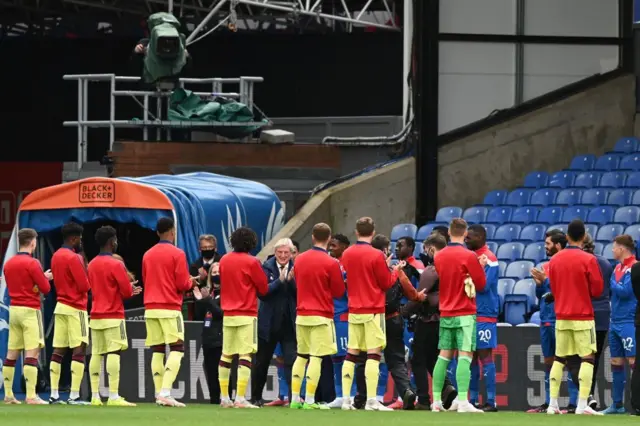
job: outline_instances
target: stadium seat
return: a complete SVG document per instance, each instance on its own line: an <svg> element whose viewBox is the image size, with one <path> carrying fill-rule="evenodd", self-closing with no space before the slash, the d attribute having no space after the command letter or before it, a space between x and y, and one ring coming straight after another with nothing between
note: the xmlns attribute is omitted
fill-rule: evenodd
<svg viewBox="0 0 640 426"><path fill-rule="evenodd" d="M541 324L540 317L540 313L541 312L537 311L533 313L529 321L530 324L534 324L539 326Z"/></svg>
<svg viewBox="0 0 640 426"><path fill-rule="evenodd" d="M627 225L631 225L640 222L640 207L634 206L625 206L617 209L613 221L617 223L622 223Z"/></svg>
<svg viewBox="0 0 640 426"><path fill-rule="evenodd" d="M580 155L573 158L569 166L569 170L576 171L585 171L593 169L596 160L596 156L592 154L588 154L586 155Z"/></svg>
<svg viewBox="0 0 640 426"><path fill-rule="evenodd" d="M475 224L484 222L487 216L488 212L488 208L481 206L475 206L469 208L465 210L462 216L468 223Z"/></svg>
<svg viewBox="0 0 640 426"><path fill-rule="evenodd" d="M575 219L581 219L584 223L588 215L589 209L584 206L573 206L569 207L564 210L562 222L570 222Z"/></svg>
<svg viewBox="0 0 640 426"><path fill-rule="evenodd" d="M534 242L527 245L524 252L523 259L533 261L534 263L538 263L545 259L546 259L546 255L545 244L543 240L538 242Z"/></svg>
<svg viewBox="0 0 640 426"><path fill-rule="evenodd" d="M638 151L639 144L637 139L633 137L628 137L626 138L622 138L617 141L612 152L617 153L630 153Z"/></svg>
<svg viewBox="0 0 640 426"><path fill-rule="evenodd" d="M561 171L554 174L550 177L548 185L555 188L565 188L573 186L573 183L575 179L573 172L567 171Z"/></svg>
<svg viewBox="0 0 640 426"><path fill-rule="evenodd" d="M524 250L524 244L516 242L508 242L500 245L496 253L496 255L499 260L510 261L514 261L522 258Z"/></svg>
<svg viewBox="0 0 640 426"><path fill-rule="evenodd" d="M510 242L518 239L521 231L521 226L517 224L506 224L499 226L496 230L492 239L503 242Z"/></svg>
<svg viewBox="0 0 640 426"><path fill-rule="evenodd" d="M540 171L535 171L530 173L525 177L524 182L524 187L531 188L540 188L546 185L548 181L549 177L548 173Z"/></svg>
<svg viewBox="0 0 640 426"><path fill-rule="evenodd" d="M604 246L602 243L596 242L594 244L594 254L598 255L602 255L604 247Z"/></svg>
<svg viewBox="0 0 640 426"><path fill-rule="evenodd" d="M535 265L535 268L538 269L543 269L543 267L547 262L548 264L548 260L544 260L546 261L542 261Z"/></svg>
<svg viewBox="0 0 640 426"><path fill-rule="evenodd" d="M512 327L512 325L508 323L504 322L499 322L495 325L497 325L497 327Z"/></svg>
<svg viewBox="0 0 640 426"><path fill-rule="evenodd" d="M631 202L631 205L640 205L640 190L636 190L633 194Z"/></svg>
<svg viewBox="0 0 640 426"><path fill-rule="evenodd" d="M500 224L509 222L511 218L512 212L512 207L493 207L489 212L487 216L486 222L491 223L495 223Z"/></svg>
<svg viewBox="0 0 640 426"><path fill-rule="evenodd" d="M393 227L390 236L390 241L396 241L404 237L408 237L415 238L417 231L417 226L414 224L398 224Z"/></svg>
<svg viewBox="0 0 640 426"><path fill-rule="evenodd" d="M616 206L623 206L630 205L632 198L633 194L632 190L628 189L619 189L611 191L606 203L600 203L605 204Z"/></svg>
<svg viewBox="0 0 640 426"><path fill-rule="evenodd" d="M527 297L524 295L506 295L505 298L504 308L505 316L505 321L513 325L518 325L526 322L525 318L527 313Z"/></svg>
<svg viewBox="0 0 640 426"><path fill-rule="evenodd" d="M491 240L495 238L494 237L496 229L496 225L490 224L483 224L484 229L485 228L487 236L487 240Z"/></svg>
<svg viewBox="0 0 640 426"><path fill-rule="evenodd" d="M530 201L530 205L547 206L556 203L556 198L558 193L557 190L550 188L543 188L535 191L532 195Z"/></svg>
<svg viewBox="0 0 640 426"><path fill-rule="evenodd" d="M580 188L590 188L598 185L599 181L600 181L601 173L597 172L582 172L577 175L573 184L567 186L572 186Z"/></svg>
<svg viewBox="0 0 640 426"><path fill-rule="evenodd" d="M515 209L512 214L511 219L512 222L517 223L528 224L536 221L539 211L537 207L533 206L523 206Z"/></svg>
<svg viewBox="0 0 640 426"><path fill-rule="evenodd" d="M531 312L532 309L537 305L536 288L536 284L534 280L529 278L517 281L513 289L512 294L515 295L522 294L527 296L528 301L527 312Z"/></svg>
<svg viewBox="0 0 640 426"><path fill-rule="evenodd" d="M574 188L570 188L561 190L556 198L556 205L572 206L580 203L582 195L582 190Z"/></svg>
<svg viewBox="0 0 640 426"><path fill-rule="evenodd" d="M524 241L540 241L545 239L546 225L540 224L530 224L522 229L518 239Z"/></svg>
<svg viewBox="0 0 640 426"><path fill-rule="evenodd" d="M495 190L487 193L484 198L483 205L490 206L498 206L504 204L507 196L508 190Z"/></svg>
<svg viewBox="0 0 640 426"><path fill-rule="evenodd" d="M488 249L493 253L495 254L499 246L497 242L493 241L488 241L487 244Z"/></svg>
<svg viewBox="0 0 640 426"><path fill-rule="evenodd" d="M620 172L614 171L616 172L608 172L603 174L600 180L599 185L601 187L616 188L624 186L627 175L625 172Z"/></svg>
<svg viewBox="0 0 640 426"><path fill-rule="evenodd" d="M619 170L623 170L640 171L640 154L634 153L635 154L630 154L623 157L620 162Z"/></svg>
<svg viewBox="0 0 640 426"><path fill-rule="evenodd" d="M579 204L592 206L596 206L607 203L608 196L609 194L609 190L600 188L591 188L583 191L581 199Z"/></svg>
<svg viewBox="0 0 640 426"><path fill-rule="evenodd" d="M620 224L605 224L607 225L601 226L596 236L595 240L606 243L612 242L615 237L622 234L624 231L624 226Z"/></svg>
<svg viewBox="0 0 640 426"><path fill-rule="evenodd" d="M615 214L615 208L610 206L599 206L601 207L592 208L589 212L587 218L587 222L602 225L612 222Z"/></svg>
<svg viewBox="0 0 640 426"><path fill-rule="evenodd" d="M507 278L503 278L498 280L497 291L499 297L500 303L500 312L503 312L504 303L504 299L507 294L511 294L515 284L515 280Z"/></svg>
<svg viewBox="0 0 640 426"><path fill-rule="evenodd" d="M413 255L414 257L419 258L423 251L423 246L422 242L420 242L416 241L416 243Z"/></svg>
<svg viewBox="0 0 640 426"><path fill-rule="evenodd" d="M437 226L443 226L448 227L449 224L444 222L438 223L440 222L433 222L429 224L427 224L422 226L418 231L415 239L418 241L422 242L432 233L433 229Z"/></svg>
<svg viewBox="0 0 640 426"><path fill-rule="evenodd" d="M627 176L626 181L624 186L626 187L633 188L640 188L640 172L632 172L627 174Z"/></svg>
<svg viewBox="0 0 640 426"><path fill-rule="evenodd" d="M633 240L637 242L640 241L640 224L629 225L624 231L624 234L630 235L633 239Z"/></svg>
<svg viewBox="0 0 640 426"><path fill-rule="evenodd" d="M542 209L538 215L538 222L542 223L546 223L550 224L560 222L563 214L563 209L559 207L552 206Z"/></svg>
<svg viewBox="0 0 640 426"><path fill-rule="evenodd" d="M605 171L610 171L618 169L619 164L623 154L605 154L597 159L594 166L594 170Z"/></svg>
<svg viewBox="0 0 640 426"><path fill-rule="evenodd" d="M605 245L602 251L601 255L611 262L612 261L614 261L612 249L613 248L613 244L612 242L606 245Z"/></svg>
<svg viewBox="0 0 640 426"><path fill-rule="evenodd" d="M530 261L522 260L509 263L504 274L505 277L511 278L519 280L524 279L530 276L530 270L534 267L534 263Z"/></svg>
<svg viewBox="0 0 640 426"><path fill-rule="evenodd" d="M554 229L557 229L565 233L567 232L568 224L561 223L558 223L551 225L547 228L547 232Z"/></svg>
<svg viewBox="0 0 640 426"><path fill-rule="evenodd" d="M504 261L499 261L499 268L500 274L499 272L500 277L504 277L506 273L506 270L508 266L508 263Z"/></svg>
<svg viewBox="0 0 640 426"><path fill-rule="evenodd" d="M598 225L592 224L585 224L585 227L588 234L594 239L599 229Z"/></svg>
<svg viewBox="0 0 640 426"><path fill-rule="evenodd" d="M532 190L527 188L519 188L510 192L507 197L505 204L512 206L522 206L528 204L532 194Z"/></svg>
<svg viewBox="0 0 640 426"><path fill-rule="evenodd" d="M439 209L436 215L435 221L440 222L444 222L449 223L452 219L462 217L462 210L460 207L452 206L448 206Z"/></svg>

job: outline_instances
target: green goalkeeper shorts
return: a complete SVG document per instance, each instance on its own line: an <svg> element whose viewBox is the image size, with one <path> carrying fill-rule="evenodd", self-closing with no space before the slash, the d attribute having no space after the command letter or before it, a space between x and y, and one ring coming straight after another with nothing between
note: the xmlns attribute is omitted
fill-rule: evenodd
<svg viewBox="0 0 640 426"><path fill-rule="evenodd" d="M467 316L449 317L441 318L439 330L439 349L444 350L456 350L466 352L474 352L476 349L476 315L465 315Z"/></svg>

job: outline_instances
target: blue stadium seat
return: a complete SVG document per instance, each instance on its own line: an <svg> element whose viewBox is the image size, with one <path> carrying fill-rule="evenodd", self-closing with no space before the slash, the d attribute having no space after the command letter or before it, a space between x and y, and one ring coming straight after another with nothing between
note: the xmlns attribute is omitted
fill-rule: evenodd
<svg viewBox="0 0 640 426"><path fill-rule="evenodd" d="M610 171L618 169L619 164L623 154L606 154L598 158L594 166L594 170L605 171Z"/></svg>
<svg viewBox="0 0 640 426"><path fill-rule="evenodd" d="M560 222L563 214L563 209L559 207L552 206L542 209L538 215L538 222L542 223L546 223L550 224Z"/></svg>
<svg viewBox="0 0 640 426"><path fill-rule="evenodd" d="M512 293L513 295L522 294L527 296L528 300L528 306L527 312L531 312L532 308L537 305L536 288L536 284L534 280L529 278L517 281L513 289Z"/></svg>
<svg viewBox="0 0 640 426"><path fill-rule="evenodd" d="M640 207L634 206L625 206L617 209L613 221L617 223L623 223L627 225L631 225L640 222Z"/></svg>
<svg viewBox="0 0 640 426"><path fill-rule="evenodd" d="M636 242L640 241L640 224L629 225L624 231L624 234L627 234L631 236Z"/></svg>
<svg viewBox="0 0 640 426"><path fill-rule="evenodd" d="M500 224L509 222L511 218L512 212L512 207L506 207L500 206L502 207L495 207L490 210L486 220L486 222L491 223L496 223Z"/></svg>
<svg viewBox="0 0 640 426"><path fill-rule="evenodd" d="M514 261L522 258L524 250L524 244L516 242L508 242L500 245L497 251L496 255L498 259L506 261Z"/></svg>
<svg viewBox="0 0 640 426"><path fill-rule="evenodd" d="M569 166L569 170L576 171L585 171L593 169L596 160L596 156L592 154L588 154L586 155L580 155L573 158Z"/></svg>
<svg viewBox="0 0 640 426"><path fill-rule="evenodd" d="M522 206L528 204L532 194L532 190L528 188L517 188L509 193L506 200L505 204L513 206Z"/></svg>
<svg viewBox="0 0 640 426"><path fill-rule="evenodd" d="M548 232L554 229L557 229L561 231L566 234L568 226L568 224L561 223L558 223L551 225L547 228L547 232Z"/></svg>
<svg viewBox="0 0 640 426"><path fill-rule="evenodd" d="M615 237L622 234L624 231L624 226L620 224L605 224L607 225L601 226L596 236L595 240L606 243L612 242Z"/></svg>
<svg viewBox="0 0 640 426"><path fill-rule="evenodd" d="M517 224L504 224L497 228L494 235L493 240L504 242L510 242L519 239L519 235L521 231L521 226Z"/></svg>
<svg viewBox="0 0 640 426"><path fill-rule="evenodd" d="M610 243L604 246L604 247L601 255L611 262L615 260L613 256L612 247L613 249L613 243Z"/></svg>
<svg viewBox="0 0 640 426"><path fill-rule="evenodd" d="M487 240L491 240L495 238L494 237L496 229L496 225L492 224L483 224L484 229L485 228L487 236Z"/></svg>
<svg viewBox="0 0 640 426"><path fill-rule="evenodd" d="M507 190L495 190L487 193L484 198L483 205L492 206L499 206L505 203L508 192Z"/></svg>
<svg viewBox="0 0 640 426"><path fill-rule="evenodd" d="M505 321L513 325L517 325L525 323L525 318L527 314L527 295L506 295L505 298L504 308L505 316Z"/></svg>
<svg viewBox="0 0 640 426"><path fill-rule="evenodd" d="M591 209L587 218L587 222L596 224L601 225L612 222L615 214L615 208L610 206L600 206Z"/></svg>
<svg viewBox="0 0 640 426"><path fill-rule="evenodd" d="M421 242L425 240L432 232L434 227L439 226L443 226L448 227L449 225L448 223L442 222L433 222L428 224L427 224L420 227L416 235L416 240Z"/></svg>
<svg viewBox="0 0 640 426"><path fill-rule="evenodd" d="M541 269L542 270L544 265L548 263L548 261L546 260L544 261L542 261L537 264L536 264L535 268L537 269Z"/></svg>
<svg viewBox="0 0 640 426"><path fill-rule="evenodd" d="M594 239L599 229L598 225L594 224L585 224L585 227L588 234Z"/></svg>
<svg viewBox="0 0 640 426"><path fill-rule="evenodd" d="M631 172L627 174L627 178L624 186L626 187L633 188L640 188L640 172Z"/></svg>
<svg viewBox="0 0 640 426"><path fill-rule="evenodd" d="M612 152L617 153L630 153L638 151L639 141L634 137L625 137L627 138L622 138L617 141Z"/></svg>
<svg viewBox="0 0 640 426"><path fill-rule="evenodd" d="M570 222L575 219L580 219L585 223L589 210L586 206L572 206L568 207L564 210L562 222Z"/></svg>
<svg viewBox="0 0 640 426"><path fill-rule="evenodd" d="M640 205L640 190L636 190L633 194L631 202L631 205Z"/></svg>
<svg viewBox="0 0 640 426"><path fill-rule="evenodd" d="M624 172L613 171L615 172L609 172L602 174L599 184L600 187L616 188L621 187L625 185L625 181L627 178L627 174Z"/></svg>
<svg viewBox="0 0 640 426"><path fill-rule="evenodd" d="M553 204L555 204L557 195L557 190L550 188L542 188L535 191L532 195L530 201L530 205L547 206Z"/></svg>
<svg viewBox="0 0 640 426"><path fill-rule="evenodd" d="M505 275L508 264L508 262L503 261L499 261L499 268L500 274L499 272L500 277L504 277Z"/></svg>
<svg viewBox="0 0 640 426"><path fill-rule="evenodd" d="M393 227L390 236L390 241L396 241L403 237L408 237L415 238L418 229L415 224L398 224Z"/></svg>
<svg viewBox="0 0 640 426"><path fill-rule="evenodd" d="M497 242L493 241L488 241L487 244L487 246L491 252L495 254L499 246Z"/></svg>
<svg viewBox="0 0 640 426"><path fill-rule="evenodd" d="M452 219L462 217L462 210L460 207L452 206L446 206L448 207L443 207L438 210L435 220L438 222L445 222L449 223Z"/></svg>
<svg viewBox="0 0 640 426"><path fill-rule="evenodd" d="M528 223L536 222L537 217L539 212L538 207L534 206L523 206L515 209L512 214L511 221L515 223L530 224Z"/></svg>
<svg viewBox="0 0 640 426"><path fill-rule="evenodd" d="M512 262L508 265L504 274L505 277L517 279L517 280L524 279L530 276L530 270L534 267L534 263L530 261L522 260L520 261Z"/></svg>
<svg viewBox="0 0 640 426"><path fill-rule="evenodd" d="M621 206L630 205L633 195L633 191L629 189L618 189L610 192L609 196L606 203L601 204L605 204L617 206Z"/></svg>
<svg viewBox="0 0 640 426"><path fill-rule="evenodd" d="M465 210L462 216L468 223L475 224L484 222L487 216L488 212L488 208L481 206L475 206L469 208Z"/></svg>
<svg viewBox="0 0 640 426"><path fill-rule="evenodd" d="M543 224L530 224L522 229L518 239L522 241L541 241L545 239L545 235L547 226Z"/></svg>
<svg viewBox="0 0 640 426"><path fill-rule="evenodd" d="M396 245L396 241L391 241L390 244L389 248L391 253L392 259L396 259L396 250L395 252ZM392 264L391 266L393 266Z"/></svg>
<svg viewBox="0 0 640 426"><path fill-rule="evenodd" d="M609 194L609 190L600 188L591 188L583 191L581 199L580 204L584 205L597 206L602 204L606 204Z"/></svg>
<svg viewBox="0 0 640 426"><path fill-rule="evenodd" d="M594 244L594 254L598 255L602 255L604 247L604 246L602 243L596 242Z"/></svg>
<svg viewBox="0 0 640 426"><path fill-rule="evenodd" d="M548 173L540 171L535 171L530 173L525 177L524 182L524 187L531 188L540 188L547 185L549 178Z"/></svg>
<svg viewBox="0 0 640 426"><path fill-rule="evenodd" d="M419 259L420 254L422 254L423 250L423 246L422 242L416 241L416 243L414 251L413 256Z"/></svg>
<svg viewBox="0 0 640 426"><path fill-rule="evenodd" d="M541 323L540 316L540 311L535 311L537 312L534 312L529 320L529 323L538 325L538 327Z"/></svg>
<svg viewBox="0 0 640 426"><path fill-rule="evenodd" d="M574 188L569 188L560 191L556 199L556 204L561 205L572 206L580 203L580 200L582 196L582 190Z"/></svg>
<svg viewBox="0 0 640 426"><path fill-rule="evenodd" d="M555 173L550 177L548 185L555 188L565 188L573 186L573 183L575 179L574 173L570 171L561 171L556 173Z"/></svg>
<svg viewBox="0 0 640 426"><path fill-rule="evenodd" d="M546 258L546 254L545 245L544 241L540 241L538 242L534 242L527 245L523 255L523 259L533 261L534 263L538 263L542 261L542 260Z"/></svg>
<svg viewBox="0 0 640 426"><path fill-rule="evenodd" d="M636 153L624 156L620 162L619 169L624 170L640 171L640 154Z"/></svg>
<svg viewBox="0 0 640 426"><path fill-rule="evenodd" d="M574 182L572 186L580 188L590 188L598 185L601 177L601 173L597 172L582 172L577 175Z"/></svg>
<svg viewBox="0 0 640 426"><path fill-rule="evenodd" d="M511 293L513 288L515 284L515 280L507 278L503 278L498 280L497 292L499 297L499 310L501 314L504 310L504 300L506 295Z"/></svg>

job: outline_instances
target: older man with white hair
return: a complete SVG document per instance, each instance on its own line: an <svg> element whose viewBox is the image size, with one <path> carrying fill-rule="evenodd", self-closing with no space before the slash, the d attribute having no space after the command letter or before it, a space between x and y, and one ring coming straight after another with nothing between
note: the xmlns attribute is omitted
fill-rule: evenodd
<svg viewBox="0 0 640 426"><path fill-rule="evenodd" d="M258 319L258 350L251 380L252 386L252 400L255 405L259 406L263 405L262 394L267 379L268 369L276 347L279 342L283 351L285 378L290 388L291 382L291 369L296 357L296 341L295 330L296 308L296 285L293 276L294 265L292 255L294 248L293 242L288 237L277 241L274 247L274 255L262 265L272 290L266 295L260 297L260 303Z"/></svg>

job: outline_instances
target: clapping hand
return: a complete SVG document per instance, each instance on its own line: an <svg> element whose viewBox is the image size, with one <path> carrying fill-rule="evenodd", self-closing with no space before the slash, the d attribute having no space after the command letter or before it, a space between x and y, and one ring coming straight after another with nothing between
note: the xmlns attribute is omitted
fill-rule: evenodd
<svg viewBox="0 0 640 426"><path fill-rule="evenodd" d="M132 282L131 282L133 289L133 294L134 296L139 294L142 292L142 288L141 286L137 286L135 285L139 282L136 280Z"/></svg>
<svg viewBox="0 0 640 426"><path fill-rule="evenodd" d="M487 264L489 260L486 254L482 254L482 255L478 257L478 260L481 265L481 266L485 267Z"/></svg>
<svg viewBox="0 0 640 426"><path fill-rule="evenodd" d="M424 289L419 292L418 291L417 301L422 302L426 299L427 295L426 294L426 289Z"/></svg>
<svg viewBox="0 0 640 426"><path fill-rule="evenodd" d="M406 265L406 262L404 261L400 261L395 265L393 266L393 270L396 271L402 270Z"/></svg>
<svg viewBox="0 0 640 426"><path fill-rule="evenodd" d="M536 268L531 268L530 273L532 277L538 286L542 285L542 284L546 279L547 278L545 272L540 269Z"/></svg>
<svg viewBox="0 0 640 426"><path fill-rule="evenodd" d="M207 271L202 267L201 266L198 270L199 278L201 280L206 280L207 278Z"/></svg>
<svg viewBox="0 0 640 426"><path fill-rule="evenodd" d="M287 281L292 281L294 278L294 268L292 267L289 272L287 276Z"/></svg>
<svg viewBox="0 0 640 426"><path fill-rule="evenodd" d="M44 274L48 281L54 280L53 279L53 275L50 269L48 269L48 270L44 272Z"/></svg>
<svg viewBox="0 0 640 426"><path fill-rule="evenodd" d="M200 287L194 287L192 291L193 293L194 298L197 300L201 300L203 297L203 296L199 288Z"/></svg>

